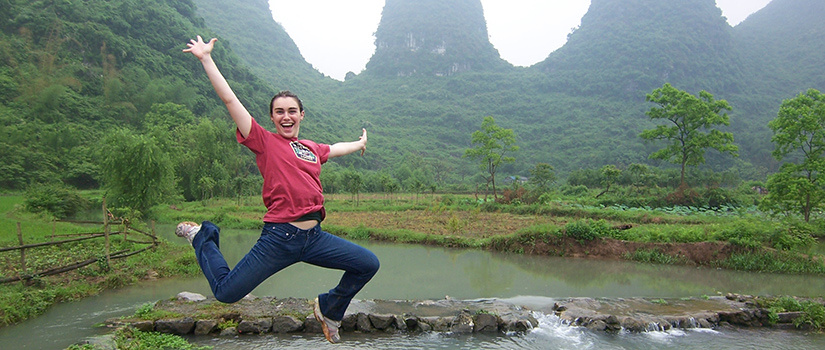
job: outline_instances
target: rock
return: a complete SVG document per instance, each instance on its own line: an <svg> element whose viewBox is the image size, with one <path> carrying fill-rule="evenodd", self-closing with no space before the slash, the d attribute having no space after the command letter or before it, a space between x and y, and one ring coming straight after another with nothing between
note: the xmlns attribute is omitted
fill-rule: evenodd
<svg viewBox="0 0 825 350"><path fill-rule="evenodd" d="M155 329L155 324L153 321L149 320L142 320L144 321L139 321L135 322L130 325L131 326L138 330L147 332L156 330Z"/></svg>
<svg viewBox="0 0 825 350"><path fill-rule="evenodd" d="M339 328L343 331L355 331L357 327L358 314L356 313L349 313L344 315L344 317L341 323L341 328Z"/></svg>
<svg viewBox="0 0 825 350"><path fill-rule="evenodd" d="M477 315L476 314L473 332L498 332L498 318L494 315L486 313L481 313Z"/></svg>
<svg viewBox="0 0 825 350"><path fill-rule="evenodd" d="M593 322L592 322L586 326L587 329L592 330L598 331L602 331L606 330L607 326L607 323L601 320L597 320Z"/></svg>
<svg viewBox="0 0 825 350"><path fill-rule="evenodd" d="M630 332L639 333L643 332L647 330L647 325L642 322L638 319L629 317L625 317L621 322L622 328Z"/></svg>
<svg viewBox="0 0 825 350"><path fill-rule="evenodd" d="M303 322L299 319L293 316L289 315L284 315L282 316L275 316L272 320L272 325L271 329L273 333L287 333L299 331L303 326Z"/></svg>
<svg viewBox="0 0 825 350"><path fill-rule="evenodd" d="M239 333L247 333L258 334L265 333L269 332L272 328L272 318L260 318L258 319L252 319L242 320L238 325L237 329Z"/></svg>
<svg viewBox="0 0 825 350"><path fill-rule="evenodd" d="M370 322L375 329L380 330L389 331L393 329L395 322L395 316L386 314L370 314L368 316Z"/></svg>
<svg viewBox="0 0 825 350"><path fill-rule="evenodd" d="M462 311L456 318L451 327L451 331L454 333L472 333L474 328L474 323L473 319L466 311Z"/></svg>
<svg viewBox="0 0 825 350"><path fill-rule="evenodd" d="M369 315L362 313L358 313L356 320L356 330L369 333L375 331L375 329L370 321Z"/></svg>
<svg viewBox="0 0 825 350"><path fill-rule="evenodd" d="M183 335L188 334L192 332L195 326L195 320L191 317L185 317L181 319L169 319L157 320L155 323L155 331L162 333L166 333L179 335Z"/></svg>
<svg viewBox="0 0 825 350"><path fill-rule="evenodd" d="M211 333L217 328L218 322L217 320L200 320L195 323L194 335L206 335Z"/></svg>
<svg viewBox="0 0 825 350"><path fill-rule="evenodd" d="M149 269L144 276L144 279L147 280L157 280L159 276L159 273L156 271Z"/></svg>
<svg viewBox="0 0 825 350"><path fill-rule="evenodd" d="M803 316L805 312L779 312L781 313L777 313L778 317L778 319L777 323L792 323L799 317Z"/></svg>
<svg viewBox="0 0 825 350"><path fill-rule="evenodd" d="M222 337L233 337L238 335L238 332L236 328L234 327L228 327L221 331L219 335Z"/></svg>
<svg viewBox="0 0 825 350"><path fill-rule="evenodd" d="M304 332L309 333L322 333L323 331L320 322L315 319L314 315L310 315L305 318L303 325L304 327Z"/></svg>
<svg viewBox="0 0 825 350"><path fill-rule="evenodd" d="M188 292L182 292L177 294L176 298L181 301L194 302L202 301L207 299L206 297L201 294Z"/></svg>

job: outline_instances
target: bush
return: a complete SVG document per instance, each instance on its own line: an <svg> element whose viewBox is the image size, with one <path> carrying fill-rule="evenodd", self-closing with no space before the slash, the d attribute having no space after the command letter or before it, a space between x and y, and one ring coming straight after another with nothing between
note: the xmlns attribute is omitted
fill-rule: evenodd
<svg viewBox="0 0 825 350"><path fill-rule="evenodd" d="M593 221L588 219L566 223L565 230L566 235L580 241L589 241L606 236L610 236L612 230L604 220Z"/></svg>
<svg viewBox="0 0 825 350"><path fill-rule="evenodd" d="M796 223L792 223L785 229L777 229L771 237L770 239L775 249L784 250L794 250L807 251L816 244L816 239L811 235L813 227L803 222L798 222Z"/></svg>
<svg viewBox="0 0 825 350"><path fill-rule="evenodd" d="M89 203L85 198L81 197L77 190L61 184L46 184L44 185L33 185L27 190L26 197L24 201L24 208L28 211L34 213L40 213L45 212L59 219L64 219L70 217L87 208Z"/></svg>
<svg viewBox="0 0 825 350"><path fill-rule="evenodd" d="M587 193L588 191L588 187L584 185L578 185L574 186L564 186L561 190L564 195L569 196L580 196Z"/></svg>

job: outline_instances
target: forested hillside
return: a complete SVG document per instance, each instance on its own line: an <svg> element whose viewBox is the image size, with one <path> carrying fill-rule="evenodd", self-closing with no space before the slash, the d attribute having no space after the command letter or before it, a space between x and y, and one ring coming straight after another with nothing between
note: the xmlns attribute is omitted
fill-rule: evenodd
<svg viewBox="0 0 825 350"><path fill-rule="evenodd" d="M377 49L364 72L349 75L342 83L311 69L283 28L270 17L267 0L250 0L238 3L213 0L91 0L80 2L57 0L0 0L0 188L16 190L55 180L80 188L95 188L107 182L106 169L129 159L115 159L111 150L152 150L149 160L175 181L175 188L160 189L192 199L256 188L253 158L235 144L230 121L196 59L180 51L194 35L220 38L213 56L246 108L267 127L267 103L276 90L291 89L303 97L308 112L301 136L328 143L356 139L364 126L371 133L367 156L337 158L327 174L342 173L346 168L374 174L373 183L392 177L402 185L425 181L437 186L472 186L479 171L474 162L462 157L484 116L493 116L498 125L515 131L520 149L513 164L502 167L502 174L527 176L536 163L550 163L562 178L572 171L611 164L621 168L634 163L668 166L646 158L663 145L642 143L638 133L655 125L644 113L651 108L644 95L666 83L695 94L703 89L732 105L730 130L740 148L739 159L709 151L707 169L732 172L745 179L762 179L776 168L767 122L775 118L780 102L810 88L825 90L825 40L825 4L819 0L776 0L732 29L712 0L595 0L564 46L533 67L514 67L501 59L489 41L480 0L440 1L391 0L386 3L376 35ZM135 163L125 175L137 176L146 163Z"/></svg>

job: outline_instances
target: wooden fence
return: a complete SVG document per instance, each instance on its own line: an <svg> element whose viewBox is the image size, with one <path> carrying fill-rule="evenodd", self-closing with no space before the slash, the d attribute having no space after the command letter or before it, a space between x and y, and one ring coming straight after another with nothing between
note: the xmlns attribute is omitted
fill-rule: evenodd
<svg viewBox="0 0 825 350"><path fill-rule="evenodd" d="M20 275L13 277L0 278L0 284L24 280L28 281L36 277L54 275L70 271L104 260L108 267L111 260L125 258L158 246L158 240L154 232L154 222L151 226L153 232L149 233L132 227L128 219L114 217L106 208L105 198L103 204L104 221L83 221L61 220L65 222L92 224L103 224L103 232L63 234L56 234L53 226L51 241L38 243L24 244L23 235L20 222L17 223L18 246L0 248L0 253L18 251L20 255ZM101 257L92 258L70 264L32 273L27 272L26 257L27 250L69 243L101 238L105 240L105 250ZM125 250L110 253L110 237L114 235L122 235L125 241L140 244L146 244L145 247L131 251ZM121 226L120 231L110 232L111 226ZM135 240L132 236L141 237L145 240Z"/></svg>

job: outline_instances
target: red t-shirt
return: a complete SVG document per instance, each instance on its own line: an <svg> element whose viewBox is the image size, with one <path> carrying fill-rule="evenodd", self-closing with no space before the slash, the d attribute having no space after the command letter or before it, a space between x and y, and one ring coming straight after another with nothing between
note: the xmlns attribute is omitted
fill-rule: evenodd
<svg viewBox="0 0 825 350"><path fill-rule="evenodd" d="M323 208L324 200L320 178L321 165L328 160L330 149L329 145L316 143L308 140L287 139L260 126L253 118L250 132L245 139L236 129L236 138L239 143L249 148L256 156L256 162L263 179L262 197L267 210L263 222L284 223L293 221L309 213L321 211L323 216Z"/></svg>

